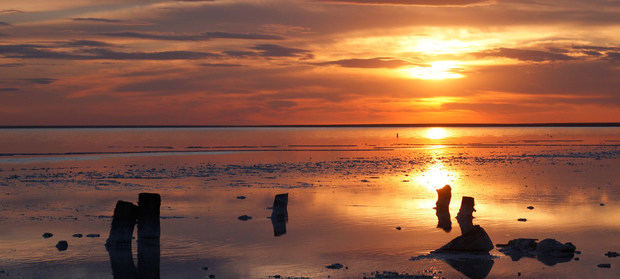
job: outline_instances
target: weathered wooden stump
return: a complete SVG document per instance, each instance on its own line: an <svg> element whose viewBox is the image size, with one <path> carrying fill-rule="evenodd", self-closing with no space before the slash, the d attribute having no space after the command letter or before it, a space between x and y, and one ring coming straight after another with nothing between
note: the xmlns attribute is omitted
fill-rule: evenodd
<svg viewBox="0 0 620 279"><path fill-rule="evenodd" d="M129 202L119 200L115 206L113 218L110 231L109 237L106 243L107 246L131 245L132 238L138 212L137 206Z"/></svg>
<svg viewBox="0 0 620 279"><path fill-rule="evenodd" d="M287 206L288 202L288 193L284 193L286 194L279 194L275 196L273 205L273 209L271 219L276 218L280 220L283 220L288 218Z"/></svg>
<svg viewBox="0 0 620 279"><path fill-rule="evenodd" d="M436 209L440 209L444 210L445 209L449 209L449 205L451 200L451 188L449 185L445 185L445 186L441 188L436 190L438 195L438 198L436 204Z"/></svg>
<svg viewBox="0 0 620 279"><path fill-rule="evenodd" d="M463 235L469 232L473 229L473 212L475 212L474 205L474 197L468 197L464 196L462 199L461 206L456 218L459 224L462 234Z"/></svg>
<svg viewBox="0 0 620 279"><path fill-rule="evenodd" d="M274 236L278 237L286 233L286 223L288 220L287 203L288 205L288 193L283 194L279 194L275 196L273 205L273 209L271 217L270 216L274 232Z"/></svg>
<svg viewBox="0 0 620 279"><path fill-rule="evenodd" d="M138 271L138 278L143 279L160 279L160 242L158 238L151 238L143 239L139 238L137 242L138 246L138 263L137 267Z"/></svg>
<svg viewBox="0 0 620 279"><path fill-rule="evenodd" d="M159 194L153 193L139 193L138 210L137 222L138 226L138 235L139 239L159 239L160 235L160 212L161 198Z"/></svg>

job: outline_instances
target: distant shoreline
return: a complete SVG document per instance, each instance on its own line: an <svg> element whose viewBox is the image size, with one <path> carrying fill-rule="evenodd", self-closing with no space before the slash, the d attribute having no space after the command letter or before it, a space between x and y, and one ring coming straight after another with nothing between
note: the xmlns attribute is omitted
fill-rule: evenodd
<svg viewBox="0 0 620 279"><path fill-rule="evenodd" d="M0 129L93 129L120 128L134 128L138 129L143 128L384 128L407 128L430 127L620 127L620 122L593 122L591 123L508 123L504 124L500 123L438 123L416 124L336 124L314 125L310 124L288 125L91 125L17 125L13 126L9 125L4 126L0 126Z"/></svg>

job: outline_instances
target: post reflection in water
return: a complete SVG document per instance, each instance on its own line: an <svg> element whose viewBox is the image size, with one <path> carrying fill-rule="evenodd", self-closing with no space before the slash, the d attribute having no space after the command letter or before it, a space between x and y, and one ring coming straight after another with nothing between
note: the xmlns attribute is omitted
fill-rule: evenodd
<svg viewBox="0 0 620 279"><path fill-rule="evenodd" d="M155 279L160 278L160 243L159 239L138 239L137 243L138 245L138 262L137 269L134 263L131 249L131 245L122 245L108 246L107 249L109 255L113 276L116 279L121 279L150 278Z"/></svg>

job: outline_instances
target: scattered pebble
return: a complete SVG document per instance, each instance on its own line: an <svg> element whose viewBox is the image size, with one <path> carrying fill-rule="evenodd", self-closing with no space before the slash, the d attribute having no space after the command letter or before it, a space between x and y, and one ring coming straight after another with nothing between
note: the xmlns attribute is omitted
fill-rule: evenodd
<svg viewBox="0 0 620 279"><path fill-rule="evenodd" d="M208 267L204 266L206 267L202 267L202 270L206 270L204 271L208 270Z"/></svg>
<svg viewBox="0 0 620 279"><path fill-rule="evenodd" d="M56 244L56 248L60 251L62 251L67 250L68 246L68 242L63 240L61 241L60 241Z"/></svg>
<svg viewBox="0 0 620 279"><path fill-rule="evenodd" d="M101 236L99 235L101 234L87 234L86 237L96 238Z"/></svg>
<svg viewBox="0 0 620 279"><path fill-rule="evenodd" d="M246 199L246 197L244 196L238 196L235 198L242 200L242 199Z"/></svg>
<svg viewBox="0 0 620 279"><path fill-rule="evenodd" d="M574 259L575 261L579 261L581 259L579 257L575 257Z"/></svg>
<svg viewBox="0 0 620 279"><path fill-rule="evenodd" d="M326 266L326 268L331 269L340 269L344 267L342 264L338 263L336 263Z"/></svg>
<svg viewBox="0 0 620 279"><path fill-rule="evenodd" d="M607 264L598 264L597 267L602 268L611 268L611 264L605 263Z"/></svg>
<svg viewBox="0 0 620 279"><path fill-rule="evenodd" d="M48 232L45 233L41 236L44 238L49 238L53 236L53 234Z"/></svg>
<svg viewBox="0 0 620 279"><path fill-rule="evenodd" d="M360 181L362 182L366 182L364 183L369 182L368 180L364 179L362 180Z"/></svg>
<svg viewBox="0 0 620 279"><path fill-rule="evenodd" d="M403 229L399 226L394 228L397 230L399 230Z"/></svg>
<svg viewBox="0 0 620 279"><path fill-rule="evenodd" d="M77 238L81 238L84 236L82 234L76 233L77 234L73 234L72 236Z"/></svg>
<svg viewBox="0 0 620 279"><path fill-rule="evenodd" d="M215 278L216 276L212 274L211 275L210 273L209 278Z"/></svg>
<svg viewBox="0 0 620 279"><path fill-rule="evenodd" d="M532 206L528 206L527 209L532 210L535 208Z"/></svg>
<svg viewBox="0 0 620 279"><path fill-rule="evenodd" d="M605 206L605 204L604 203L600 203L600 206Z"/></svg>
<svg viewBox="0 0 620 279"><path fill-rule="evenodd" d="M614 257L618 257L620 254L616 252L608 251L610 252L608 252L604 255L610 258Z"/></svg>
<svg viewBox="0 0 620 279"><path fill-rule="evenodd" d="M251 219L252 219L252 217L247 215L241 215L243 216L239 216L238 219L242 221L247 221Z"/></svg>
<svg viewBox="0 0 620 279"><path fill-rule="evenodd" d="M518 221L522 222L526 222L528 220L525 218L519 218Z"/></svg>

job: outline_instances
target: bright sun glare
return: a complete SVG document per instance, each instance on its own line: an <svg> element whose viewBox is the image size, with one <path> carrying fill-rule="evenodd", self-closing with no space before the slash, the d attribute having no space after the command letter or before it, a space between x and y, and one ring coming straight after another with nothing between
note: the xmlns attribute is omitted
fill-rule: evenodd
<svg viewBox="0 0 620 279"><path fill-rule="evenodd" d="M447 137L448 135L448 133L446 129L442 128L432 128L426 131L425 137L431 139L442 139Z"/></svg>
<svg viewBox="0 0 620 279"><path fill-rule="evenodd" d="M416 67L410 68L404 70L408 75L414 78L432 80L451 79L464 77L464 75L455 71L459 68L457 62L453 61L437 61L429 64L430 66L423 67L423 66Z"/></svg>
<svg viewBox="0 0 620 279"><path fill-rule="evenodd" d="M456 173L446 170L442 164L434 164L426 170L416 177L416 182L422 185L430 190L435 190L440 188L446 185L453 185L456 178Z"/></svg>

